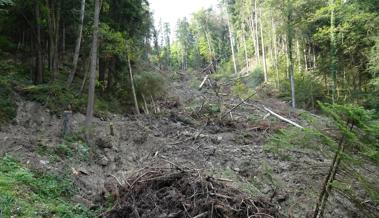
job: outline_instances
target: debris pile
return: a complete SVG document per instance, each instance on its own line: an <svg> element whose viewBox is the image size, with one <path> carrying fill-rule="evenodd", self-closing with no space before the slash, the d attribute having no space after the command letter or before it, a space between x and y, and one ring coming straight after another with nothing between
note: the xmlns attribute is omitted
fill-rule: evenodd
<svg viewBox="0 0 379 218"><path fill-rule="evenodd" d="M180 218L184 217L197 218L247 218L256 217L260 218L275 217L282 217L272 203L260 198L254 199L238 190L225 185L223 180L204 175L202 172L195 170L184 170L177 167L176 169L170 168L152 168L146 169L127 179L124 186L120 187L118 199L113 209L102 216L105 218L119 218L123 217L138 218Z"/></svg>

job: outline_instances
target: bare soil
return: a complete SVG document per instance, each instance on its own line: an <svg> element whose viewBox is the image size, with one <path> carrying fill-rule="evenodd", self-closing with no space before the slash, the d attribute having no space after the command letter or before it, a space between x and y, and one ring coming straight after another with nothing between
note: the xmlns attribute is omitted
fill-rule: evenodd
<svg viewBox="0 0 379 218"><path fill-rule="evenodd" d="M289 124L280 121L272 117L266 118L267 113L261 108L262 104L304 126L309 124L298 115L303 111L292 111L287 103L270 96L263 96L248 100L234 111L224 121L219 121L217 114L213 114L203 105L214 104L218 100L209 86L200 91L193 84L200 84L202 76L181 73L171 84L168 97L157 102L160 106L161 113L139 116L110 114L106 117L96 118L89 139L90 148L88 160L80 158L80 144L74 142L68 146L75 151L71 158L62 156L52 159L50 154L41 153L39 148L55 148L62 143L62 119L49 113L48 109L36 103L20 101L17 118L12 124L0 130L0 155L9 154L33 168L59 174L69 172L80 190L80 195L76 196L73 200L91 207L103 207L104 199L114 198L118 204L103 217L187 217L231 217L306 217L311 214L322 181L328 169L330 162L320 151L293 149L286 154L291 157L285 160L265 150L264 145L272 134L283 128L289 128ZM335 194L331 198L325 217L363 217L352 204ZM74 114L71 120L73 132L78 135L82 134L82 126L85 117L81 114ZM226 94L223 98L225 111L240 103L241 99L234 97L225 89ZM161 170L162 165L156 165L157 170L153 172L149 167L158 162L165 161L167 170ZM224 181L216 181L209 178L224 178ZM126 180L129 184L135 180L133 187L127 186ZM111 124L115 132L111 136ZM225 197L210 194L217 193ZM186 170L178 170L176 166Z"/></svg>

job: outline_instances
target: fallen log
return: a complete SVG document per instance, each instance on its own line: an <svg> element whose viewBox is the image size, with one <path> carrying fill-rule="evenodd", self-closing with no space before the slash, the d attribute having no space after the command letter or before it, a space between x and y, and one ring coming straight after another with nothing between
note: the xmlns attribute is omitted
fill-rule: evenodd
<svg viewBox="0 0 379 218"><path fill-rule="evenodd" d="M264 106L263 108L268 112L279 119L286 122L291 124L301 129L303 129L305 128L300 125L284 117L279 115L279 114L276 113Z"/></svg>

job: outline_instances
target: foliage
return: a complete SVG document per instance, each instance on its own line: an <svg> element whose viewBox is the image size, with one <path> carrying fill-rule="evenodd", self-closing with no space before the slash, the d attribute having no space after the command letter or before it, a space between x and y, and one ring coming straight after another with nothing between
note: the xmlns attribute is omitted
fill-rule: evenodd
<svg viewBox="0 0 379 218"><path fill-rule="evenodd" d="M153 97L155 98L160 97L164 95L166 90L166 83L164 77L158 73L149 71L143 71L138 73L135 77L136 89L137 95L142 96L142 95L146 97Z"/></svg>
<svg viewBox="0 0 379 218"><path fill-rule="evenodd" d="M307 74L300 74L302 75L297 74L295 77L295 87L296 93L295 93L297 104L300 107L306 109L313 109L317 106L315 102L325 100L325 94L324 88L318 81L318 80L311 75ZM288 78L280 82L280 96L289 101L291 100L290 82Z"/></svg>
<svg viewBox="0 0 379 218"><path fill-rule="evenodd" d="M72 203L67 199L74 194L76 190L71 181L65 178L52 175L32 172L10 157L6 155L0 162L0 207L2 210L2 215L5 217L23 217L27 218L32 217L77 217L75 218L95 217L96 215L88 209L81 205Z"/></svg>

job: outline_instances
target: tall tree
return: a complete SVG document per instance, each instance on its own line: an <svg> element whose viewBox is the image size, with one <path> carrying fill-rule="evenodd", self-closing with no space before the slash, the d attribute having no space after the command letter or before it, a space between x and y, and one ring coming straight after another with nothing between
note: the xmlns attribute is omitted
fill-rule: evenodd
<svg viewBox="0 0 379 218"><path fill-rule="evenodd" d="M87 127L90 127L92 120L94 110L95 92L96 73L97 65L98 42L99 29L100 11L100 0L95 0L95 6L93 30L92 42L91 51L91 57L90 68L89 79L88 100L86 118L85 122Z"/></svg>
<svg viewBox="0 0 379 218"><path fill-rule="evenodd" d="M34 81L35 84L39 84L43 83L43 60L42 53L41 30L41 26L40 21L41 23L40 9L40 5L38 1L35 1L35 7L36 27L36 48L37 52L36 59L36 68L35 72Z"/></svg>
<svg viewBox="0 0 379 218"><path fill-rule="evenodd" d="M337 59L336 46L337 48L336 38L335 15L335 0L329 0L329 4L331 11L330 19L331 21L331 25L330 29L331 29L330 33L331 49L331 71L333 83L332 90L332 101L334 104L336 100L337 80Z"/></svg>
<svg viewBox="0 0 379 218"><path fill-rule="evenodd" d="M227 23L228 26L229 38L232 54L232 58L234 70L235 75L236 74L238 73L237 68L235 53L234 48L234 39L232 31L232 28L229 16L229 13L226 6L226 13L225 11L226 15Z"/></svg>
<svg viewBox="0 0 379 218"><path fill-rule="evenodd" d="M290 80L291 90L292 108L295 109L296 107L295 87L294 74L293 54L292 48L293 40L293 11L292 0L287 0L287 53L288 65L288 69Z"/></svg>
<svg viewBox="0 0 379 218"><path fill-rule="evenodd" d="M78 31L78 35L75 48L73 60L73 67L70 73L68 80L68 84L69 86L72 84L74 77L76 73L79 57L81 44L82 38L83 26L84 22L85 6L85 0L81 0L81 4L80 15Z"/></svg>
<svg viewBox="0 0 379 218"><path fill-rule="evenodd" d="M264 81L267 82L268 80L267 66L266 57L265 46L263 30L262 14L262 10L260 7L259 11L260 27L261 38L262 54L262 59L264 71Z"/></svg>

